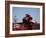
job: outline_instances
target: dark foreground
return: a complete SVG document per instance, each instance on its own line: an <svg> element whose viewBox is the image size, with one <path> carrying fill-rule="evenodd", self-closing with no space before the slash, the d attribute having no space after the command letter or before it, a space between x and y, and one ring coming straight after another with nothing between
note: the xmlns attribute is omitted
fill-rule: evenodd
<svg viewBox="0 0 46 38"><path fill-rule="evenodd" d="M13 22L13 31L18 30L39 30L40 29L40 25L41 24L37 23L32 24L32 29L30 29L29 25L25 25L22 23L18 23L14 24Z"/></svg>

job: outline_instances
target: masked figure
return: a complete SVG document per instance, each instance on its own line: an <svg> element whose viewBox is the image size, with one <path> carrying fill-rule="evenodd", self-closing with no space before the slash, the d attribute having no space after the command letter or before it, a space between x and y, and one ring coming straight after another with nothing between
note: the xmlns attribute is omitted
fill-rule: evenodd
<svg viewBox="0 0 46 38"><path fill-rule="evenodd" d="M29 14L25 14L27 15L23 18L23 24L28 25L31 31L32 27L32 22L31 24L32 20L32 18Z"/></svg>

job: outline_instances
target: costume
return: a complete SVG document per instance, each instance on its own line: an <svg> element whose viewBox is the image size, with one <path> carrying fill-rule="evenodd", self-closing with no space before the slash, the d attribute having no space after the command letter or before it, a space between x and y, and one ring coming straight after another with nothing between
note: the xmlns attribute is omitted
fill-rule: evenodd
<svg viewBox="0 0 46 38"><path fill-rule="evenodd" d="M32 17L28 14L25 15L27 16L23 18L23 24L28 25L31 31L32 27L31 23Z"/></svg>

